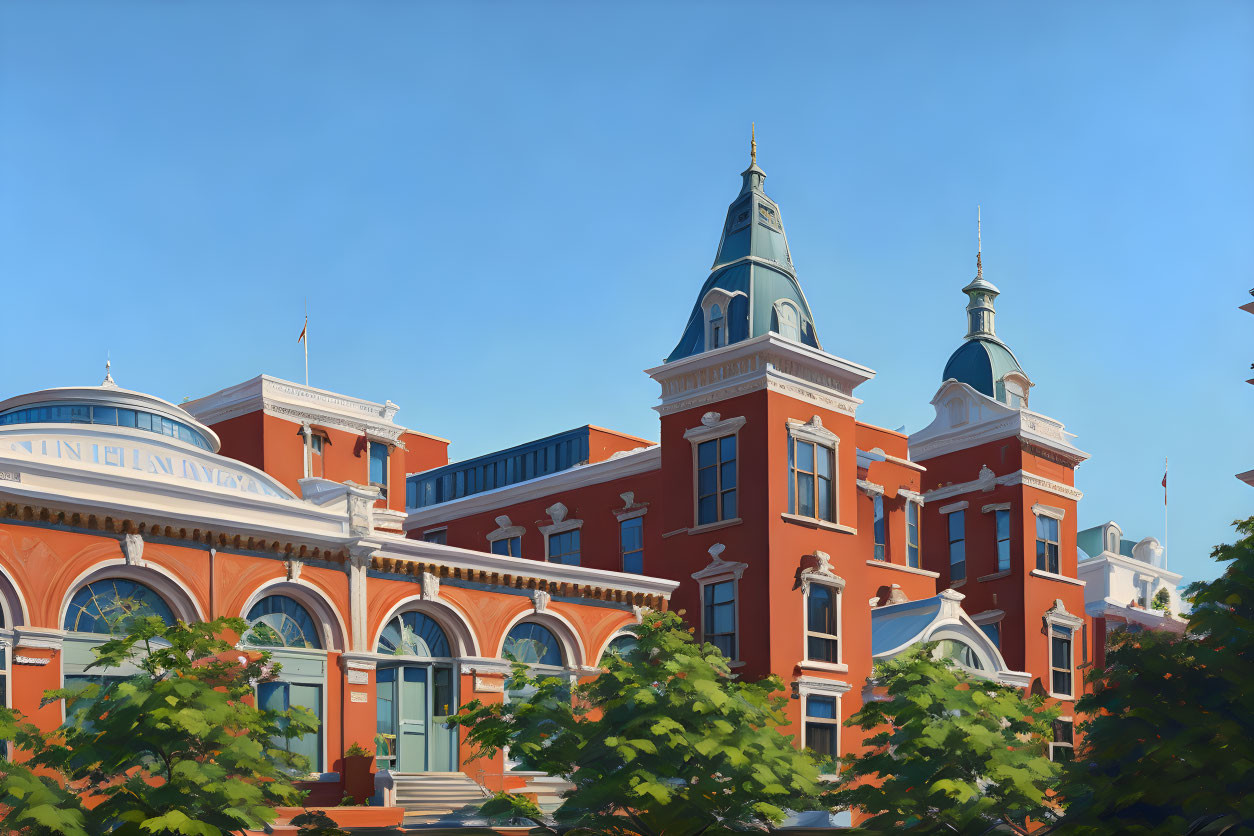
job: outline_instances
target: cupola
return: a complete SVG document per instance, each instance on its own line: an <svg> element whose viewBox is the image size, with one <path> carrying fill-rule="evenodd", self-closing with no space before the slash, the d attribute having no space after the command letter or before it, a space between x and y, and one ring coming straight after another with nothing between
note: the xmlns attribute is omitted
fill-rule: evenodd
<svg viewBox="0 0 1254 836"><path fill-rule="evenodd" d="M964 342L950 357L944 369L942 380L955 379L1000 402L1015 408L1028 406L1028 390L1034 385L1023 370L1011 349L996 336L994 320L995 316L995 301L1000 291L982 275L982 239L977 249L977 275L961 290L967 297L967 331Z"/></svg>
<svg viewBox="0 0 1254 836"><path fill-rule="evenodd" d="M742 188L730 205L710 275L701 288L680 342L666 359L667 363L772 332L805 345L820 349L810 309L799 284L791 256L778 205L764 193L765 172L756 163L756 133L751 134L751 164L742 174Z"/></svg>

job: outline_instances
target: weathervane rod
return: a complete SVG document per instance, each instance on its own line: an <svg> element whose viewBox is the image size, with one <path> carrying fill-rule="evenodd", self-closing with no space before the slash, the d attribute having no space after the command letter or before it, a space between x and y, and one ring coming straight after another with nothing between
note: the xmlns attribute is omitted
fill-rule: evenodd
<svg viewBox="0 0 1254 836"><path fill-rule="evenodd" d="M756 123L752 121L751 126L751 164L756 164Z"/></svg>
<svg viewBox="0 0 1254 836"><path fill-rule="evenodd" d="M981 206L977 203L977 253L982 253L982 227Z"/></svg>

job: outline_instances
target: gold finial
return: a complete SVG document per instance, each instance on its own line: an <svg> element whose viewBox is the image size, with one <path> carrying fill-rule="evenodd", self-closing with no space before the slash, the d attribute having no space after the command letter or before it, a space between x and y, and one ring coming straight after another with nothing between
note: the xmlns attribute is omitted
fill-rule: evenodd
<svg viewBox="0 0 1254 836"><path fill-rule="evenodd" d="M751 164L756 164L756 127L755 123L751 123Z"/></svg>

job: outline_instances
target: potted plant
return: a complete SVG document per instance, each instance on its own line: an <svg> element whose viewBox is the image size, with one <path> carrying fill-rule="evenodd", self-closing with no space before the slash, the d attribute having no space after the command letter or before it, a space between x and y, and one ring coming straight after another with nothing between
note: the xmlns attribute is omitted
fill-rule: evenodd
<svg viewBox="0 0 1254 836"><path fill-rule="evenodd" d="M359 803L366 803L368 799L374 795L373 767L375 755L359 743L355 742L346 749L343 758L343 774L346 793Z"/></svg>

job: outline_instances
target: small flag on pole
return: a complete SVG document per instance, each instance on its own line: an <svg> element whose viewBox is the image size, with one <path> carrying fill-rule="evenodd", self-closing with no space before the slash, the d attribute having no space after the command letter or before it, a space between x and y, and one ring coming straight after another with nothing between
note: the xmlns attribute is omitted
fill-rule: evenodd
<svg viewBox="0 0 1254 836"><path fill-rule="evenodd" d="M1162 485L1164 489L1164 505L1168 504L1167 503L1167 463L1165 458L1164 471L1164 475L1162 481Z"/></svg>
<svg viewBox="0 0 1254 836"><path fill-rule="evenodd" d="M307 330L308 318L306 315L302 330L298 338L298 343L305 341Z"/></svg>

